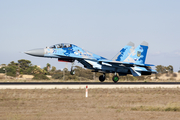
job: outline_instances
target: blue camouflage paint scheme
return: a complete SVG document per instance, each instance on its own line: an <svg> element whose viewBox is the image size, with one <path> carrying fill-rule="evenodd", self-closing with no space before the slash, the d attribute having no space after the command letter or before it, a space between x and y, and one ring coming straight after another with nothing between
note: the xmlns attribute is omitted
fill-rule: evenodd
<svg viewBox="0 0 180 120"><path fill-rule="evenodd" d="M148 48L148 46L146 46L140 45L139 50L137 50L137 52L140 51L141 53L140 57L139 55L138 58L138 60L134 63L140 64L144 64L145 62L147 52Z"/></svg>
<svg viewBox="0 0 180 120"><path fill-rule="evenodd" d="M124 61L128 56L131 51L129 50L133 47L131 46L126 46L120 50L120 55L114 60L117 61Z"/></svg>
<svg viewBox="0 0 180 120"><path fill-rule="evenodd" d="M105 58L100 56L92 53L88 51L84 50L81 48L76 46L76 45L71 44L70 43L71 47L63 48L59 48L58 49L56 44L55 46L56 48L48 48L44 50L49 52L45 52L44 56L47 57L57 57L61 56L65 57L78 58L92 59L96 60L103 59L107 59Z"/></svg>
<svg viewBox="0 0 180 120"><path fill-rule="evenodd" d="M138 64L144 64L145 62L147 52L148 48L148 46L140 45L134 50L135 51L131 53L130 56L128 56L125 60L125 62L128 62Z"/></svg>
<svg viewBox="0 0 180 120"><path fill-rule="evenodd" d="M140 45L134 50L133 44L132 43L127 45L123 48L120 51L112 60L109 60L101 56L97 55L93 53L83 49L75 45L66 43L57 44L50 47L48 47L44 48L44 54L43 52L44 57L52 58L56 58L66 61L68 59L76 60L83 64L85 68L91 69L97 72L110 73L117 73L121 76L124 75L131 74L134 76L148 75L152 73L157 73L156 71L148 68L148 66L155 66L150 64L145 64L146 54L147 54L148 46L146 42L144 42ZM30 55L33 55L34 51L36 51L37 50L34 50L30 51L25 52ZM38 56L37 54L35 55L34 53L34 56Z"/></svg>

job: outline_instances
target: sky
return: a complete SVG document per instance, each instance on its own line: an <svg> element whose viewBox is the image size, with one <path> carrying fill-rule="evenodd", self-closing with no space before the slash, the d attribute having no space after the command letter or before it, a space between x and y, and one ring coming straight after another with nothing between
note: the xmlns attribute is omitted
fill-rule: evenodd
<svg viewBox="0 0 180 120"><path fill-rule="evenodd" d="M0 0L0 64L7 64L13 61L17 62L17 60L24 59L30 60L35 65L39 65L44 68L48 62L49 63L59 69L65 68L65 63L60 63L57 59L41 58L30 56L23 53L25 51L37 48L43 48L59 43L71 43L91 52L107 58L112 59L129 41L135 43L136 47L144 41L148 42L149 46L148 52L146 60L146 64L162 65L166 66L171 65L174 67L174 71L177 72L180 68L180 0L130 0L80 0Z"/></svg>

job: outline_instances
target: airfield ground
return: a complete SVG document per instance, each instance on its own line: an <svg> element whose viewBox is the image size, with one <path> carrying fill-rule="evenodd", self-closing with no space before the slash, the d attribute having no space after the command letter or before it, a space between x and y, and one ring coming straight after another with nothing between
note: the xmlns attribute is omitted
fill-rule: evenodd
<svg viewBox="0 0 180 120"><path fill-rule="evenodd" d="M11 119L15 120L24 119L28 120L37 119L43 120L46 119L68 119L79 120L90 119L95 120L99 119L120 120L151 120L155 119L162 120L180 120L180 88L122 88L120 89L89 89L89 95L87 99L85 96L85 89L0 89L0 119Z"/></svg>

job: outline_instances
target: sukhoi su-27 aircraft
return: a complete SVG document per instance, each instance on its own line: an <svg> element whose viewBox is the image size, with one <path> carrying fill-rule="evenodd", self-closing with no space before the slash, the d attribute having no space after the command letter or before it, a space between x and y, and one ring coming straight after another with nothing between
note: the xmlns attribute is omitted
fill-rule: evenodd
<svg viewBox="0 0 180 120"><path fill-rule="evenodd" d="M98 77L101 82L105 81L106 77L106 73L114 73L114 75L112 79L115 83L118 82L119 78L118 75L121 76L125 76L128 74L132 74L133 76L150 75L153 73L156 73L156 71L151 69L150 66L155 66L150 64L145 64L145 61L148 48L148 43L144 41L144 42L139 45L135 50L134 47L134 43L130 42L115 55L115 57L110 60L107 59L98 55L94 54L79 47L75 45L71 44L64 43L53 45L49 47L39 49L35 49L27 51L25 53L33 56L51 58L56 58L61 62L72 62L71 72L71 75L75 74L75 72L73 69L73 64L75 60L76 60L82 64L83 64L85 68L90 69L94 72L100 72L103 74Z"/></svg>

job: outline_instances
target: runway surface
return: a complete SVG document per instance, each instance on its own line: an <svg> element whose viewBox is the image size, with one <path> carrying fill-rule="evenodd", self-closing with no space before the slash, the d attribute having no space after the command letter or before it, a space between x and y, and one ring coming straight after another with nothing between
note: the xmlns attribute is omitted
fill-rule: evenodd
<svg viewBox="0 0 180 120"><path fill-rule="evenodd" d="M5 83L0 83L0 89L82 89L86 88L87 85L89 89L95 88L180 88L180 82L117 82L119 83L107 82L102 83L100 82L3 82Z"/></svg>
<svg viewBox="0 0 180 120"><path fill-rule="evenodd" d="M120 82L116 83L112 82L0 82L0 85L137 85L135 84L142 85L159 85L157 84L172 85L179 84L180 86L180 82Z"/></svg>

